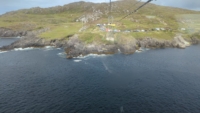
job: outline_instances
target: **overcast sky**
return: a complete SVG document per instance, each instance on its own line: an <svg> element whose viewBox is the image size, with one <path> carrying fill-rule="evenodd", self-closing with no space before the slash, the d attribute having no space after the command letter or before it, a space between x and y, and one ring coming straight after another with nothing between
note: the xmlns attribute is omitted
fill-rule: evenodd
<svg viewBox="0 0 200 113"><path fill-rule="evenodd" d="M183 8L194 10L196 10L200 11L200 0L155 0L151 3L159 4L157 5L169 6ZM145 1L147 0L143 0L141 1Z"/></svg>
<svg viewBox="0 0 200 113"><path fill-rule="evenodd" d="M28 8L40 6L38 7L49 7L54 6L67 4L71 2L76 2L81 0L1 0L0 1L0 14L2 14L6 12L15 10ZM185 8L193 10L199 10L200 12L200 0L157 0L152 3L154 3L159 5L170 6L176 7ZM82 0L83 1L100 2L107 2L110 0ZM146 0L141 0L144 1L148 1Z"/></svg>

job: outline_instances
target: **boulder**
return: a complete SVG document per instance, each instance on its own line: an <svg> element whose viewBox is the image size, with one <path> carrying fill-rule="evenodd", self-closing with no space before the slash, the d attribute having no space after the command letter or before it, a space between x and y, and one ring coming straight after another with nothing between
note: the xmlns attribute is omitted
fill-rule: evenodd
<svg viewBox="0 0 200 113"><path fill-rule="evenodd" d="M184 49L185 48L191 45L190 44L190 43L185 40L181 35L176 35L178 36L174 37L174 41L175 41L174 45L178 48Z"/></svg>
<svg viewBox="0 0 200 113"><path fill-rule="evenodd" d="M194 44L199 44L200 42L200 40L196 37L191 37L191 43Z"/></svg>
<svg viewBox="0 0 200 113"><path fill-rule="evenodd" d="M137 41L135 38L131 37L126 38L124 37L125 38L121 39L122 40L118 42L116 46L118 46L119 50L124 54L133 54L136 50L138 42ZM143 45L143 43L140 43L140 45ZM118 52L118 49L117 50Z"/></svg>

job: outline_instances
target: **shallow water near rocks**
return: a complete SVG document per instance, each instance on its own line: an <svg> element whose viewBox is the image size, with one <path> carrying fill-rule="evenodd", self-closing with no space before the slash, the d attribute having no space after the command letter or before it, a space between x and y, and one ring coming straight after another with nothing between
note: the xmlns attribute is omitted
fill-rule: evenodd
<svg viewBox="0 0 200 113"><path fill-rule="evenodd" d="M143 112L146 113L150 112L173 113L181 113L192 112L196 113L200 112L200 52L200 45L188 47L187 49L158 49L145 51L131 55L124 55L120 54L105 56L91 55L86 57L73 59L70 60L63 57L64 54L62 49L52 49L47 51L44 49L35 49L23 51L11 51L0 54L0 112L11 113L26 113L30 112L43 113L53 113L57 112L64 113L135 113ZM0 39L0 47L9 43L6 42L13 42L9 39Z"/></svg>
<svg viewBox="0 0 200 113"><path fill-rule="evenodd" d="M10 37L11 38L6 38L0 37L0 47L11 44L12 43L16 41L17 39L18 41L18 38L14 38Z"/></svg>

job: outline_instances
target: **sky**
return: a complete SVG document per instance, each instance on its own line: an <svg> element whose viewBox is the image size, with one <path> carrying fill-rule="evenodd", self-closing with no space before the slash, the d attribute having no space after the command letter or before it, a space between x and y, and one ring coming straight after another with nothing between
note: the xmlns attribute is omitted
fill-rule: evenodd
<svg viewBox="0 0 200 113"><path fill-rule="evenodd" d="M200 11L200 0L154 0L152 3L165 6L169 6L183 8L192 10L196 10ZM143 0L141 1L145 1L147 0Z"/></svg>
<svg viewBox="0 0 200 113"><path fill-rule="evenodd" d="M10 11L14 11L14 10L30 8L35 7L40 7L44 8L49 7L60 5L68 4L68 3L80 1L80 0L47 0L0 0L0 14L3 14ZM165 6L169 6L183 8L194 10L196 10L200 11L200 0L155 0L152 3ZM81 1L92 2L107 2L110 0L83 0ZM148 1L146 0L141 0L144 1ZM113 1L115 0L111 0Z"/></svg>

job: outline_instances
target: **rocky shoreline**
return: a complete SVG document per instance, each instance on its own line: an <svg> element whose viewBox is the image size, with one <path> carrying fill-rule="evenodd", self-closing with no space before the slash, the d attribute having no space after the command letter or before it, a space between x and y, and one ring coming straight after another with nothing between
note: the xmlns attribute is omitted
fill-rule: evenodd
<svg viewBox="0 0 200 113"><path fill-rule="evenodd" d="M1 26L0 31L0 37L19 37L28 36L40 34L40 33L45 32L49 30L49 28L40 29L32 31L22 31L24 30L19 31L15 31L7 28L2 28Z"/></svg>
<svg viewBox="0 0 200 113"><path fill-rule="evenodd" d="M10 32L5 35L5 30L3 36L1 31L4 31L0 29L0 36L3 37L15 37L20 35L18 34L22 34L23 37L18 40L10 45L1 47L0 50L3 51L11 50L15 48L20 48L35 47L39 48L47 46L53 46L59 48L64 48L67 55L66 57L69 58L74 58L80 56L84 56L90 54L114 54L120 52L124 54L133 54L136 50L140 50L140 48L185 48L191 44L199 44L200 40L195 37L191 37L190 40L186 40L179 35L178 35L172 40L171 41L167 40L160 40L152 38L137 39L139 40L134 39L127 42L123 43L114 42L110 44L98 44L96 43L86 44L79 40L78 35L74 35L67 40L66 39L62 39L48 40L42 38L36 37L38 36L34 35L40 32L44 32L46 30L41 30L37 32L29 34L26 33L28 32L15 32L9 31Z"/></svg>

